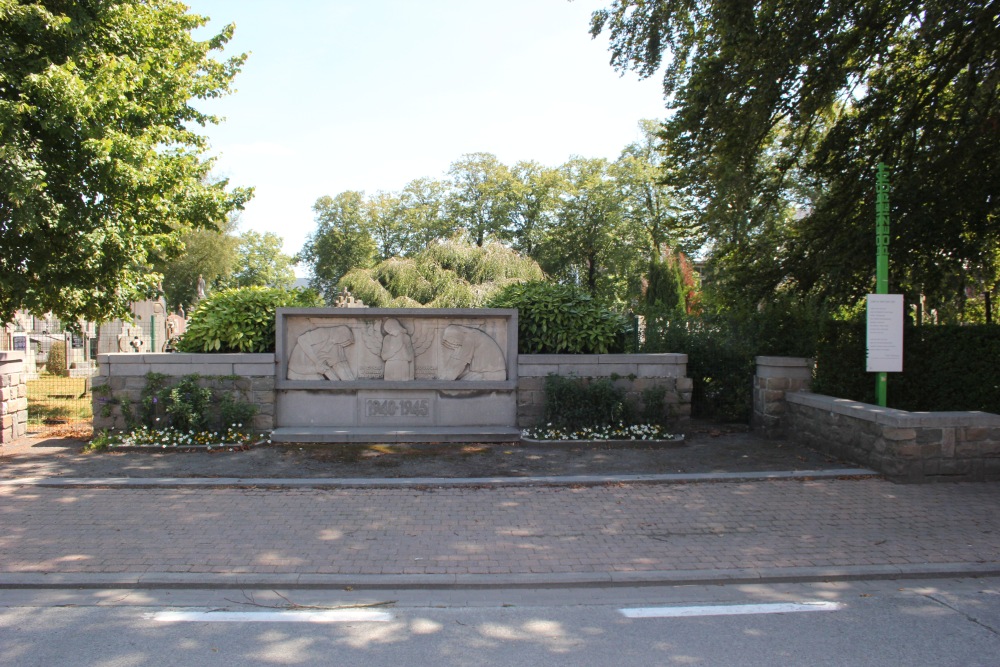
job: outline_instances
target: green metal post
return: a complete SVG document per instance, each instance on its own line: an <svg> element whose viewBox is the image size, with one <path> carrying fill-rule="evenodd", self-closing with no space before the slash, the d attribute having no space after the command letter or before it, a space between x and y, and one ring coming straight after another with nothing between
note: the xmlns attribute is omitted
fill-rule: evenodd
<svg viewBox="0 0 1000 667"><path fill-rule="evenodd" d="M156 320L155 315L150 315L150 331L151 347L149 352L156 352Z"/></svg>
<svg viewBox="0 0 1000 667"><path fill-rule="evenodd" d="M876 192L876 290L876 294L888 294L889 280L889 254L890 232L889 205L889 178L886 165L880 162L877 167ZM880 406L885 407L887 403L887 372L878 372L876 380L876 391L877 401Z"/></svg>

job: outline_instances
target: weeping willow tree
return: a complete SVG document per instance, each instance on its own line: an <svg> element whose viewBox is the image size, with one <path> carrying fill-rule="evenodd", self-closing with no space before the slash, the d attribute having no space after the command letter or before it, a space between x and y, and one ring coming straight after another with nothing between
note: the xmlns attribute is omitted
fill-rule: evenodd
<svg viewBox="0 0 1000 667"><path fill-rule="evenodd" d="M544 274L536 262L498 243L488 243L481 247L457 240L438 240L421 251L408 257L393 257L369 269L354 269L343 276L339 283L339 288L345 288L366 304L373 307L422 307L459 308L480 307L495 292L509 284L544 279Z"/></svg>

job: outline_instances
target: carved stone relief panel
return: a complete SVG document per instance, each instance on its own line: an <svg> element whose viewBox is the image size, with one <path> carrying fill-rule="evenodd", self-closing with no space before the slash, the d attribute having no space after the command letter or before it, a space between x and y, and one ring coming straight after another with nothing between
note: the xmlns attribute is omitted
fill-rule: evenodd
<svg viewBox="0 0 1000 667"><path fill-rule="evenodd" d="M290 315L285 321L285 349L288 380L320 380L343 381L363 380L406 381L421 380L474 381L503 381L508 379L507 351L508 339L508 320L500 317L440 317L388 316L316 317Z"/></svg>

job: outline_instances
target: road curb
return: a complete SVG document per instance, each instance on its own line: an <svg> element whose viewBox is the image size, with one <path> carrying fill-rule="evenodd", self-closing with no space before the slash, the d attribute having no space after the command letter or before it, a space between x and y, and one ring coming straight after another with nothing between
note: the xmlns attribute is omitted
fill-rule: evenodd
<svg viewBox="0 0 1000 667"><path fill-rule="evenodd" d="M882 478L882 474L868 469L847 468L824 470L751 472L737 473L690 473L643 475L605 475L457 478L239 478L81 478L35 477L6 479L0 480L0 487L21 486L57 488L117 488L132 489L157 488L366 488L545 486L596 486L612 484L675 484L783 481L844 480Z"/></svg>
<svg viewBox="0 0 1000 667"><path fill-rule="evenodd" d="M807 583L834 581L856 581L1000 577L1000 563L943 563L930 564L845 566L833 568L808 567L632 572L570 573L524 573L493 575L454 574L438 575L373 574L369 575L201 573L133 573L111 574L85 573L0 573L0 589L265 589L344 589L348 590L423 589L597 588L696 585Z"/></svg>

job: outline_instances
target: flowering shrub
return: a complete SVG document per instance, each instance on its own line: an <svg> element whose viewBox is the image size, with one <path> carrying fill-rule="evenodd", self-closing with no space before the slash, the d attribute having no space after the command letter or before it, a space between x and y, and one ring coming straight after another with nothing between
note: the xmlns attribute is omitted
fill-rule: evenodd
<svg viewBox="0 0 1000 667"><path fill-rule="evenodd" d="M640 424L626 425L622 423L615 425L606 425L594 427L585 427L574 430L556 427L550 423L543 427L522 430L523 438L542 440L662 440L673 439L674 435L666 431L662 426L654 424Z"/></svg>
<svg viewBox="0 0 1000 667"><path fill-rule="evenodd" d="M169 427L160 429L143 426L128 432L104 432L95 437L89 445L93 449L123 447L180 448L205 446L209 449L215 446L222 447L242 447L253 443L253 435L243 428L243 424L233 424L225 431L184 431Z"/></svg>

